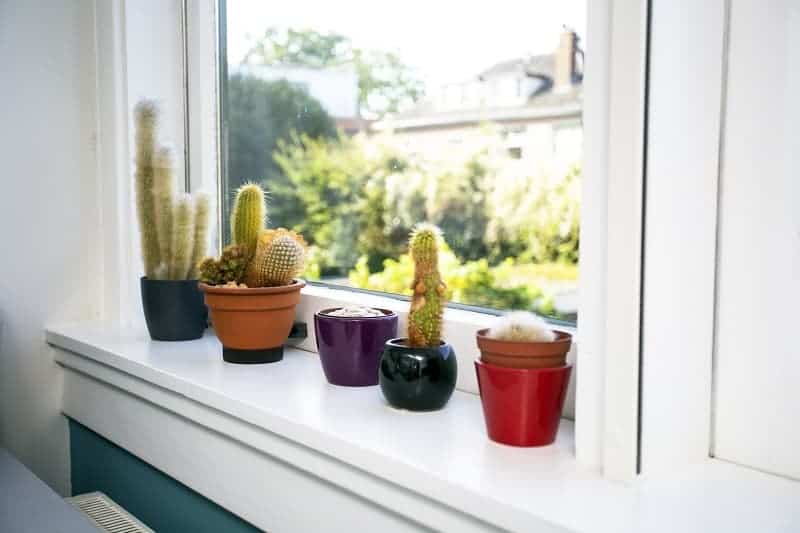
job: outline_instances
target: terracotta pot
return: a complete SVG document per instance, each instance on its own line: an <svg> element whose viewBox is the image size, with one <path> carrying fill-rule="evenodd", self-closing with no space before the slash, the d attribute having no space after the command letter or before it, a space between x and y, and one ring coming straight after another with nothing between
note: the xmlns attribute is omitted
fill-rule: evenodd
<svg viewBox="0 0 800 533"><path fill-rule="evenodd" d="M212 324L223 347L223 357L227 362L242 363L263 363L279 361L283 355L283 345L289 335L295 316L295 307L300 299L300 291L306 284L301 280L295 280L291 285L276 287L252 288L228 288L200 283L200 288L205 294L205 301L209 310Z"/></svg>
<svg viewBox="0 0 800 533"><path fill-rule="evenodd" d="M554 368L518 369L494 366L481 361L475 361L475 365L488 436L491 440L507 445L528 447L549 445L555 441L571 372L572 364Z"/></svg>
<svg viewBox="0 0 800 533"><path fill-rule="evenodd" d="M556 340L552 342L526 342L497 340L486 337L487 329L478 330L476 337L478 346L481 352L481 361L491 365L512 368L548 368L564 366L566 362L566 356L570 349L572 337L568 332L556 331Z"/></svg>

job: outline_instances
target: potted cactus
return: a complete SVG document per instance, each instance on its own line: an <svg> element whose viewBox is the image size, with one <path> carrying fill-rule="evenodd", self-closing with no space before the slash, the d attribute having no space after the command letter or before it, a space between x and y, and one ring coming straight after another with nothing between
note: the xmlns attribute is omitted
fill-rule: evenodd
<svg viewBox="0 0 800 533"><path fill-rule="evenodd" d="M247 184L238 189L231 219L231 234L234 242L223 250L219 258L206 258L198 266L200 273L200 288L205 294L205 301L210 311L212 324L223 347L223 360L234 363L267 363L279 361L283 356L283 345L290 332L304 282L296 278L304 267L306 244L301 235L283 228L265 229L266 211L264 192L257 184Z"/></svg>
<svg viewBox="0 0 800 533"><path fill-rule="evenodd" d="M209 210L209 198L203 194L177 196L169 149L156 147L158 108L154 102L144 99L135 107L134 116L136 129L135 182L137 211L145 275L141 278L140 283L144 315L150 336L153 340L172 341L192 340L201 337L207 322L207 311L197 284L197 262L206 254Z"/></svg>
<svg viewBox="0 0 800 533"><path fill-rule="evenodd" d="M419 224L412 232L410 240L410 253L414 262L414 277L411 287L413 291L408 319L408 337L387 340L381 359L379 370L379 381L383 395L391 406L412 411L423 411L436 410L444 407L454 391L457 375L457 362L452 346L441 339L442 319L446 288L438 269L438 247L441 235L437 227L427 224Z"/></svg>
<svg viewBox="0 0 800 533"><path fill-rule="evenodd" d="M351 306L342 308L325 309L315 313L314 320L316 341L323 370L329 383L342 386L370 386L378 384L378 368L380 357L386 341L397 336L398 315L390 310L369 308L361 306Z"/></svg>
<svg viewBox="0 0 800 533"><path fill-rule="evenodd" d="M555 440L572 368L565 360L571 345L571 334L561 331L554 331L539 317L530 313L516 312L500 318L494 327L477 331L477 343L481 352L481 359L475 361L475 365L488 435L492 441L515 446L541 446L550 444Z"/></svg>

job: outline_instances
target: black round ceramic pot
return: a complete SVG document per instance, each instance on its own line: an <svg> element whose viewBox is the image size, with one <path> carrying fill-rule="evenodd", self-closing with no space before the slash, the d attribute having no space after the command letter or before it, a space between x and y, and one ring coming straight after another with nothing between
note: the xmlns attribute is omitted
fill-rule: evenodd
<svg viewBox="0 0 800 533"><path fill-rule="evenodd" d="M384 396L392 407L414 411L429 411L443 408L454 391L457 375L457 366L456 357L451 345L443 342L437 347L408 347L406 338L396 338L386 342L381 358L379 372L379 383Z"/></svg>
<svg viewBox="0 0 800 533"><path fill-rule="evenodd" d="M144 315L149 333L153 340L166 341L181 341L197 339L202 336L207 324L207 312L202 293L199 289L197 280L151 280L141 277L141 292Z"/></svg>

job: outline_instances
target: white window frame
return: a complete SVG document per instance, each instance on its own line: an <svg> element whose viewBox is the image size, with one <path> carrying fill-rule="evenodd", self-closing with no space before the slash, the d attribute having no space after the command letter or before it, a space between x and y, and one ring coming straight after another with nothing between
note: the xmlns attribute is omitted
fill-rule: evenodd
<svg viewBox="0 0 800 533"><path fill-rule="evenodd" d="M636 476L639 457L639 380L644 148L648 4L646 0L601 0L588 2L587 46L589 57L585 78L585 152L582 226L580 326L577 344L581 346L581 363L576 366L576 455L581 462L603 471L608 478L630 480ZM142 320L138 305L138 253L129 228L134 225L128 139L129 127L126 68L125 11L129 4L123 0L96 3L96 22L98 33L99 111L98 138L108 140L98 147L102 174L115 177L104 196L106 268L105 317L125 323ZM189 129L191 184L205 186L219 170L217 86L215 82L217 43L216 0L186 0L186 9L189 108L192 113ZM448 308L445 317L445 333L461 356L460 388L475 391L471 360L477 356L472 332L488 320L485 314ZM300 310L305 321L311 324L310 313L324 306L345 302L356 293L310 286L306 291ZM369 303L404 310L405 304L393 299L373 296Z"/></svg>

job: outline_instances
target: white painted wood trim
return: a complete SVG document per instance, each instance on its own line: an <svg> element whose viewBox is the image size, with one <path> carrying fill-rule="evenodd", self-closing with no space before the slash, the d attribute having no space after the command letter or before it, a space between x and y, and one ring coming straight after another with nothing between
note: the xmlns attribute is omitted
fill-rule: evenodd
<svg viewBox="0 0 800 533"><path fill-rule="evenodd" d="M581 365L575 368L575 381L580 384L575 400L576 438L576 456L582 463L602 468L604 428L606 321L607 302L608 176L609 122L610 12L610 0L587 1L587 37L586 68L583 82L584 98L583 124L584 134L584 151L580 239L580 288L579 311L580 328L577 335L584 354Z"/></svg>
<svg viewBox="0 0 800 533"><path fill-rule="evenodd" d="M637 473L638 445L640 326L643 199L647 32L648 0L614 0L611 6L608 145L606 308L605 382L603 467L606 476L612 479L631 480Z"/></svg>
<svg viewBox="0 0 800 533"><path fill-rule="evenodd" d="M95 16L96 69L97 77L97 172L99 179L99 203L102 222L103 270L103 288L101 316L105 319L125 323L129 322L133 313L133 302L138 300L135 281L137 271L131 252L134 246L131 225L135 218L132 202L133 195L129 161L130 155L128 147L129 129L126 57L125 0L109 0L94 2Z"/></svg>
<svg viewBox="0 0 800 533"><path fill-rule="evenodd" d="M582 468L573 457L571 423L563 423L556 445L537 449L519 449L493 444L485 436L478 398L458 391L444 411L416 414L386 408L376 387L348 388L327 386L315 355L291 349L282 363L270 365L232 365L221 362L219 342L211 335L197 341L174 343L151 342L144 331L127 330L101 323L52 326L47 332L47 341L56 346L56 360L64 369L64 413L258 527L271 531L412 531L427 528L443 531L555 531L684 533L717 531L788 532L800 529L800 484L711 459L692 467L622 485L602 479L597 472Z"/></svg>
<svg viewBox="0 0 800 533"><path fill-rule="evenodd" d="M650 66L645 257L642 347L641 472L645 474L658 473L708 459L710 447L712 368L714 329L717 209L725 31L726 27L725 0L653 2Z"/></svg>

